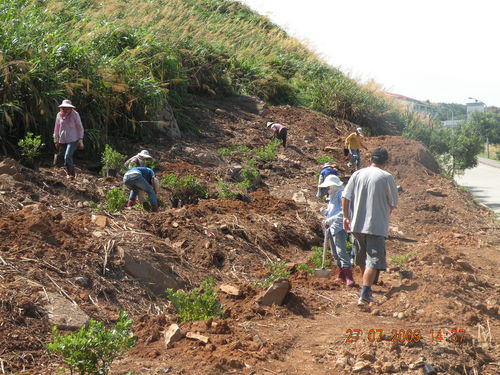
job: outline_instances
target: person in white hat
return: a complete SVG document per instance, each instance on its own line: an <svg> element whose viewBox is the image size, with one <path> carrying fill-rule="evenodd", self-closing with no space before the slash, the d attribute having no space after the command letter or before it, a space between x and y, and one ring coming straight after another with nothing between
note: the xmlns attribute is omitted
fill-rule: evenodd
<svg viewBox="0 0 500 375"><path fill-rule="evenodd" d="M322 188L318 185L321 185L324 181L328 175L333 174L338 176L338 172L333 164L329 162L328 162L323 165L321 170L319 174L318 183L317 197L321 199L326 196L328 195L328 190L326 187Z"/></svg>
<svg viewBox="0 0 500 375"><path fill-rule="evenodd" d="M342 203L343 183L338 176L331 174L326 177L324 182L318 186L322 188L328 188L328 193L329 201L327 206L323 213L327 218L324 222L325 230L325 237L329 240L332 257L337 263L337 282L344 282L348 286L354 286L354 282L352 274L351 260L350 256L347 252L347 234L343 227Z"/></svg>
<svg viewBox="0 0 500 375"><path fill-rule="evenodd" d="M70 100L66 99L59 106L60 110L56 117L53 135L54 143L58 151L61 145L65 146L64 163L65 169L66 167L67 178L75 178L75 173L73 156L78 146L81 150L83 147L83 143L84 131L81 119L79 114Z"/></svg>
<svg viewBox="0 0 500 375"><path fill-rule="evenodd" d="M288 128L285 126L281 124L273 122L267 122L266 126L272 130L273 130L273 139L280 139L282 142L283 147L286 148L287 138L287 134Z"/></svg>
<svg viewBox="0 0 500 375"><path fill-rule="evenodd" d="M368 149L363 145L362 138L362 129L358 127L358 128L345 139L345 146L349 151L350 156L351 154L351 159L348 165L350 167L354 165L356 171L360 166L360 148Z"/></svg>
<svg viewBox="0 0 500 375"><path fill-rule="evenodd" d="M130 169L134 167L144 167L146 163L146 160L150 160L153 159L148 150L142 150L142 151L132 157L125 162L126 168Z"/></svg>

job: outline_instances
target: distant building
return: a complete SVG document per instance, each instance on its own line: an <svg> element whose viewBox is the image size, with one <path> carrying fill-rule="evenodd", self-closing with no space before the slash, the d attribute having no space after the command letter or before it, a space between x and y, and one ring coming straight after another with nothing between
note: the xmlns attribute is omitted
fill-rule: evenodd
<svg viewBox="0 0 500 375"><path fill-rule="evenodd" d="M434 114L433 108L430 104L416 99L401 95L387 92L384 93L389 96L399 103L405 106L409 112L419 113L429 117L432 117Z"/></svg>
<svg viewBox="0 0 500 375"><path fill-rule="evenodd" d="M466 121L464 120L444 120L446 121L441 121L442 126L446 128L455 127L460 125L464 123Z"/></svg>
<svg viewBox="0 0 500 375"><path fill-rule="evenodd" d="M476 112L484 113L486 105L482 102L476 100L475 102L469 103L466 104L467 112L467 120L468 122L471 118L473 113Z"/></svg>

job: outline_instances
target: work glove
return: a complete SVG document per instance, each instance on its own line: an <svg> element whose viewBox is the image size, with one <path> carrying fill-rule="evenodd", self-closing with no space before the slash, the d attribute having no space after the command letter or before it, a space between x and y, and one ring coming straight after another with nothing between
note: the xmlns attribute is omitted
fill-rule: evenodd
<svg viewBox="0 0 500 375"><path fill-rule="evenodd" d="M80 150L84 150L84 148L83 139L79 139L77 143L77 149Z"/></svg>

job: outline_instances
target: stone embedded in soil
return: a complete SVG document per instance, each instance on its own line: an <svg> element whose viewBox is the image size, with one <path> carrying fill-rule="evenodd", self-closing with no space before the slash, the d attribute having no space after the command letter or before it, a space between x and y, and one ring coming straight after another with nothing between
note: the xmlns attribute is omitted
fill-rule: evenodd
<svg viewBox="0 0 500 375"><path fill-rule="evenodd" d="M277 305L281 305L291 288L291 283L286 279L282 278L277 280L269 287L265 293L257 298L258 302L263 305L270 306L274 304Z"/></svg>
<svg viewBox="0 0 500 375"><path fill-rule="evenodd" d="M352 371L355 372L359 372L369 367L369 364L365 362L361 361L357 362L356 362L352 368Z"/></svg>
<svg viewBox="0 0 500 375"><path fill-rule="evenodd" d="M166 347L168 348L172 347L172 343L179 341L183 336L183 334L180 328L177 324L171 324L164 334L164 342Z"/></svg>
<svg viewBox="0 0 500 375"><path fill-rule="evenodd" d="M186 333L186 338L187 338L203 342L203 343L208 344L209 342L209 337L193 332L190 332Z"/></svg>
<svg viewBox="0 0 500 375"><path fill-rule="evenodd" d="M89 319L88 315L80 309L80 307L59 294L48 292L47 294L49 298L50 302L45 305L45 309L50 323L61 329L76 329L86 324Z"/></svg>
<svg viewBox="0 0 500 375"><path fill-rule="evenodd" d="M101 228L103 228L107 226L107 217L102 215L92 215L91 217L91 221L95 224Z"/></svg>
<svg viewBox="0 0 500 375"><path fill-rule="evenodd" d="M393 364L389 362L384 362L381 368L381 371L384 373L390 373L395 372L395 368Z"/></svg>
<svg viewBox="0 0 500 375"><path fill-rule="evenodd" d="M234 296L240 296L241 294L241 290L238 288L229 284L223 284L219 286L219 288L220 290L225 293Z"/></svg>

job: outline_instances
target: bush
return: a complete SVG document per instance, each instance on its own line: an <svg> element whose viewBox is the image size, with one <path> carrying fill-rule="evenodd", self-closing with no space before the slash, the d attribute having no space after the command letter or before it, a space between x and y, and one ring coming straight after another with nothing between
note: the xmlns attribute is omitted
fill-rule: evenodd
<svg viewBox="0 0 500 375"><path fill-rule="evenodd" d="M26 158L31 161L40 156L41 150L44 146L41 139L40 135L35 136L29 131L23 139L19 140L18 145L21 149L21 154Z"/></svg>
<svg viewBox="0 0 500 375"><path fill-rule="evenodd" d="M268 287L276 280L282 278L286 278L290 275L290 271L286 271L286 263L283 261L275 263L273 262L269 262L268 265L270 272L264 279L262 282L257 282L256 285L263 287Z"/></svg>
<svg viewBox="0 0 500 375"><path fill-rule="evenodd" d="M76 370L80 375L92 374L90 375L104 375L108 373L111 363L119 356L135 346L136 340L131 333L132 323L128 318L126 312L120 312L118 321L113 329L106 329L103 322L98 322L90 319L88 326L82 326L78 332L65 335L60 335L56 326L52 328L54 335L54 341L45 345L48 351L63 357L65 364L69 366L72 375Z"/></svg>
<svg viewBox="0 0 500 375"><path fill-rule="evenodd" d="M416 254L415 252L410 252L401 256L394 256L390 258L391 263L393 264L397 264L401 265L405 264L408 260Z"/></svg>
<svg viewBox="0 0 500 375"><path fill-rule="evenodd" d="M254 159L248 161L248 163L243 167L241 172L241 176L243 180L242 182L238 183L238 186L246 190L247 191L251 191L254 187L258 181L260 175L256 167L256 163Z"/></svg>
<svg viewBox="0 0 500 375"><path fill-rule="evenodd" d="M179 317L182 322L192 321L207 320L211 318L217 318L222 316L222 305L218 302L216 293L214 289L215 283L215 279L212 277L200 283L200 289L194 288L191 292L187 293L180 291L174 292L174 290L170 288L166 290L167 297L172 303Z"/></svg>
<svg viewBox="0 0 500 375"><path fill-rule="evenodd" d="M312 262L315 269L320 269L322 265L322 260L323 248L318 246L313 246L315 247L312 247L313 254L311 257L311 262ZM324 267L326 267L330 266L331 262L329 259L325 257L325 262Z"/></svg>
<svg viewBox="0 0 500 375"><path fill-rule="evenodd" d="M257 158L263 161L270 161L277 157L276 156L278 152L281 141L277 139L275 139L264 146L258 149L254 149L253 151L255 152Z"/></svg>
<svg viewBox="0 0 500 375"><path fill-rule="evenodd" d="M235 199L238 194L235 192L231 191L227 185L222 181L218 181L214 183L219 190L217 193L217 197L220 199Z"/></svg>
<svg viewBox="0 0 500 375"><path fill-rule="evenodd" d="M116 212L122 209L126 204L128 199L126 195L125 189L123 188L115 187L105 193L106 205L104 209L111 213Z"/></svg>
<svg viewBox="0 0 500 375"><path fill-rule="evenodd" d="M116 151L110 146L106 143L105 149L102 155L102 159L103 166L102 168L103 174L108 175L109 170L114 170L118 172L122 172L125 171L125 164L126 156Z"/></svg>
<svg viewBox="0 0 500 375"><path fill-rule="evenodd" d="M161 180L161 186L170 192L172 202L179 201L183 204L188 203L197 203L199 199L207 198L208 194L207 190L204 185L196 180L193 175L188 175L179 179L176 174L167 174Z"/></svg>
<svg viewBox="0 0 500 375"><path fill-rule="evenodd" d="M301 271L305 272L310 275L313 275L314 273L314 269L310 267L306 264L299 264L296 269L298 270L296 271Z"/></svg>
<svg viewBox="0 0 500 375"><path fill-rule="evenodd" d="M161 169L161 165L160 164L157 160L153 159L149 159L145 161L145 167L149 168L155 171L156 172L160 170Z"/></svg>

